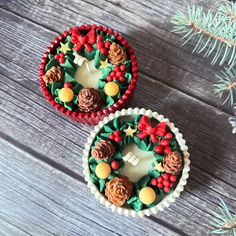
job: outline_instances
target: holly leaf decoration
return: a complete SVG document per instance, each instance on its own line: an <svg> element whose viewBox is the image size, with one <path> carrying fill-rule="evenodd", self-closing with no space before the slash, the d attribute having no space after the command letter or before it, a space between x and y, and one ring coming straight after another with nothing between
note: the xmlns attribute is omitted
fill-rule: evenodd
<svg viewBox="0 0 236 236"><path fill-rule="evenodd" d="M54 97L56 95L55 92L57 89L61 89L63 86L63 82L61 81L53 83L51 85L51 92Z"/></svg>
<svg viewBox="0 0 236 236"><path fill-rule="evenodd" d="M109 125L106 125L102 128L108 133L113 133L114 130L112 128L111 129Z"/></svg>
<svg viewBox="0 0 236 236"><path fill-rule="evenodd" d="M49 59L49 61L45 67L45 72L49 70L52 66L58 66L59 64L59 62L58 61L54 59L53 54L51 59ZM49 55L51 55L50 53Z"/></svg>
<svg viewBox="0 0 236 236"><path fill-rule="evenodd" d="M164 155L157 154L155 151L153 151L155 159L156 159L159 164L160 161L161 163L164 157Z"/></svg>
<svg viewBox="0 0 236 236"><path fill-rule="evenodd" d="M149 170L148 173L149 176L153 178L156 178L160 176L160 173L156 170Z"/></svg>
<svg viewBox="0 0 236 236"><path fill-rule="evenodd" d="M142 177L137 183L139 189L140 189L146 186L150 180L150 176L146 175Z"/></svg>
<svg viewBox="0 0 236 236"><path fill-rule="evenodd" d="M129 199L127 202L127 204L131 205L129 204L131 204L139 198L135 195L130 198Z"/></svg>
<svg viewBox="0 0 236 236"><path fill-rule="evenodd" d="M76 95L79 94L80 90L84 87L80 84L78 82L72 89L75 95L76 93Z"/></svg>
<svg viewBox="0 0 236 236"><path fill-rule="evenodd" d="M99 178L95 175L97 174L91 173L90 176L91 181L96 184L99 182Z"/></svg>
<svg viewBox="0 0 236 236"><path fill-rule="evenodd" d="M146 151L148 146L145 141L140 139L136 136L134 136L134 141L139 148L144 151Z"/></svg>
<svg viewBox="0 0 236 236"><path fill-rule="evenodd" d="M92 164L96 163L96 159L95 161L94 157L90 156L88 160L89 164Z"/></svg>
<svg viewBox="0 0 236 236"><path fill-rule="evenodd" d="M102 192L103 192L104 188L105 188L106 180L104 179L99 179L99 191Z"/></svg>
<svg viewBox="0 0 236 236"><path fill-rule="evenodd" d="M68 109L68 110L72 110L73 108L73 103L71 102L64 102L64 107Z"/></svg>
<svg viewBox="0 0 236 236"><path fill-rule="evenodd" d="M142 210L143 206L143 203L138 199L131 204L133 209L137 212L138 211Z"/></svg>
<svg viewBox="0 0 236 236"><path fill-rule="evenodd" d="M94 164L89 165L90 170L91 172L95 172L95 171L97 164L96 163Z"/></svg>
<svg viewBox="0 0 236 236"><path fill-rule="evenodd" d="M117 130L118 130L120 126L118 118L115 118L113 121L113 127Z"/></svg>

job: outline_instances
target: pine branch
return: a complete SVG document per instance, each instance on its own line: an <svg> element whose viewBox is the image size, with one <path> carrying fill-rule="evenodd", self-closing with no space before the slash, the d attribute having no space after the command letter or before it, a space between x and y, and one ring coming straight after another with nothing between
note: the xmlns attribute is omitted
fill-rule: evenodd
<svg viewBox="0 0 236 236"><path fill-rule="evenodd" d="M236 214L231 214L228 208L225 203L221 198L220 200L221 202L219 208L221 214L220 215L218 214L215 215L216 219L213 220L217 223L215 223L216 230L212 231L213 234L223 234L227 233L229 235L236 236Z"/></svg>
<svg viewBox="0 0 236 236"><path fill-rule="evenodd" d="M214 87L213 91L215 95L221 99L223 98L224 100L223 104L228 103L232 107L235 100L236 92L236 68L229 70L226 67L224 71L221 71L221 75L216 75L216 76L218 79L218 83L214 85Z"/></svg>
<svg viewBox="0 0 236 236"><path fill-rule="evenodd" d="M225 3L225 4L220 6L218 10L221 13L225 15L231 20L236 21L236 3L235 5L232 1L232 3Z"/></svg>
<svg viewBox="0 0 236 236"><path fill-rule="evenodd" d="M212 64L215 64L217 61L221 65L226 62L229 64L230 70L236 63L236 25L236 21L229 20L228 16L221 13L216 13L214 16L210 10L205 14L201 7L197 7L193 6L192 8L188 7L188 14L178 11L173 17L171 21L174 25L174 29L173 31L183 36L184 41L183 45L187 43L188 41L193 40L193 43L195 43L195 47L192 51L198 53L205 52L204 57L207 57L213 54L215 54L212 60Z"/></svg>

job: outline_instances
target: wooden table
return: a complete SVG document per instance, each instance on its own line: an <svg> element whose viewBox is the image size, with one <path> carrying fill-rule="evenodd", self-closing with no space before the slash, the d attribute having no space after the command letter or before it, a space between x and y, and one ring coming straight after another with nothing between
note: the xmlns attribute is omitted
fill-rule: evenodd
<svg viewBox="0 0 236 236"><path fill-rule="evenodd" d="M214 228L213 219L219 201L218 197L222 197L234 212L236 207L236 163L236 136L231 133L231 127L227 121L231 111L225 107L219 107L218 101L212 94L212 86L215 81L214 75L220 68L210 66L210 59L203 60L201 55L191 55L192 45L181 46L181 38L171 32L170 17L179 9L185 10L188 4L199 4L206 8L215 10L222 1L216 0L162 0L142 1L118 0L94 1L90 0L76 1L24 0L20 1L8 0L1 0L1 46L0 65L1 69L0 108L0 235L16 236L21 235L69 235L169 235L209 235ZM131 218L114 214L96 201L87 187L83 177L81 157L86 139L93 127L77 124L58 113L45 99L40 89L38 77L38 67L41 55L53 37L65 29L84 23L107 25L119 31L127 38L134 49L137 56L140 70L136 92L131 107L144 107L159 112L172 120L185 136L191 155L191 169L189 181L180 198L165 211L151 217Z"/></svg>

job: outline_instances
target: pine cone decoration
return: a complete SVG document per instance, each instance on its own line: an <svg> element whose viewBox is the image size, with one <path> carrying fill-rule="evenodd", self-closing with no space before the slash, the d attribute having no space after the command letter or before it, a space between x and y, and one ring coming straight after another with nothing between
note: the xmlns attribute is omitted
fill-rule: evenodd
<svg viewBox="0 0 236 236"><path fill-rule="evenodd" d="M84 112L96 111L100 109L102 101L101 102L100 92L93 88L85 88L80 90L78 97L79 104L78 105L79 109Z"/></svg>
<svg viewBox="0 0 236 236"><path fill-rule="evenodd" d="M108 53L108 57L109 61L113 64L116 65L120 64L124 62L127 56L123 48L119 45L115 43L112 43L109 49Z"/></svg>
<svg viewBox="0 0 236 236"><path fill-rule="evenodd" d="M114 145L108 140L100 140L93 149L91 153L94 158L98 161L99 160L104 160L108 159L113 156L116 150Z"/></svg>
<svg viewBox="0 0 236 236"><path fill-rule="evenodd" d="M182 169L183 165L182 157L180 153L176 151L172 152L171 152L166 156L164 157L163 161L163 165L165 172L171 174L175 175L179 174Z"/></svg>
<svg viewBox="0 0 236 236"><path fill-rule="evenodd" d="M46 75L43 75L42 79L47 83L51 83L49 84L62 80L63 78L63 73L60 67L58 66L53 66L44 74Z"/></svg>
<svg viewBox="0 0 236 236"><path fill-rule="evenodd" d="M108 182L106 183L105 194L105 195L108 199L111 202L115 205L119 207L122 206L125 202L125 201L129 199L131 194L132 194L133 188L133 184L129 179L128 177L120 175L121 176L116 177L112 179Z"/></svg>

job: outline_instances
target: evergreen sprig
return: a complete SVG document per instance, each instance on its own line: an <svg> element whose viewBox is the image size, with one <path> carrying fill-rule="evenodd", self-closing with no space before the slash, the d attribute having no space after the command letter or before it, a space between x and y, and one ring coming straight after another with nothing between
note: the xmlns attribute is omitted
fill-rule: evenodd
<svg viewBox="0 0 236 236"><path fill-rule="evenodd" d="M221 74L216 76L218 79L218 83L214 85L214 87L213 91L215 95L221 99L224 98L224 100L223 104L227 103L228 102L230 106L233 106L234 102L234 99L236 95L236 69L228 70L226 67L224 71L221 71Z"/></svg>
<svg viewBox="0 0 236 236"><path fill-rule="evenodd" d="M220 214L215 214L215 217L217 218L214 218L216 230L212 231L213 234L225 234L229 235L236 236L236 214L231 214L227 206L223 200L221 198L220 200L220 204L218 208L219 208Z"/></svg>
<svg viewBox="0 0 236 236"><path fill-rule="evenodd" d="M183 36L183 45L191 40L195 46L192 52L200 53L204 53L203 56L206 57L213 56L212 64L219 62L220 65L224 64L228 64L228 68L219 75L216 75L218 83L214 85L214 93L220 98L225 98L223 104L226 103L233 105L236 89L235 81L236 79L236 3L230 3L232 4L225 3L219 8L218 12L214 14L209 10L206 14L201 7L192 6L192 8L188 7L188 11L186 14L178 10L171 20L174 25L173 31Z"/></svg>
<svg viewBox="0 0 236 236"><path fill-rule="evenodd" d="M176 15L174 15L171 21L175 26L173 31L179 34L183 35L184 42L183 45L192 40L195 45L196 45L192 52L200 53L205 52L203 57L207 57L213 54L215 54L212 60L212 64L215 64L217 61L221 65L226 62L227 62L231 69L236 63L236 40L235 36L236 28L236 22L232 21L229 21L229 19L226 15L219 13L213 14L210 10L205 14L203 11L202 7L195 7L194 4L192 8L188 7L188 14L178 11Z"/></svg>

